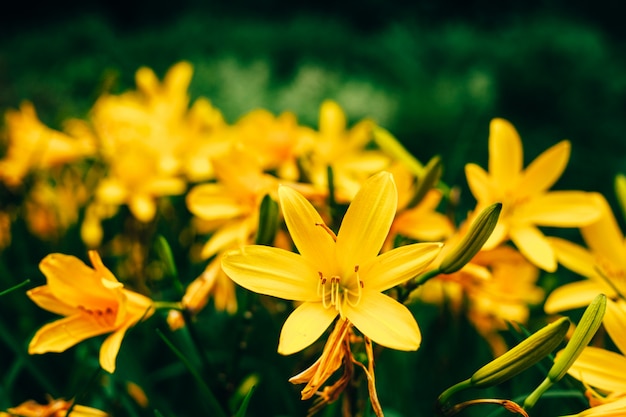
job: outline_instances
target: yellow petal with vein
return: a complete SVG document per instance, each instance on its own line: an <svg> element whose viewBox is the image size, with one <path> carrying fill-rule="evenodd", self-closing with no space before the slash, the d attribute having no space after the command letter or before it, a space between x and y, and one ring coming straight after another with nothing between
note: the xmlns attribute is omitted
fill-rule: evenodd
<svg viewBox="0 0 626 417"><path fill-rule="evenodd" d="M615 302L610 299L607 302L607 309L603 321L603 323L608 333L615 344L624 355L626 351L626 302L620 301Z"/></svg>
<svg viewBox="0 0 626 417"><path fill-rule="evenodd" d="M469 188L475 198L479 204L490 204L499 200L499 190L494 185L486 171L476 164L469 163L465 165L465 173Z"/></svg>
<svg viewBox="0 0 626 417"><path fill-rule="evenodd" d="M397 201L397 192L392 174L383 171L367 179L357 194L347 210L337 236L336 251L338 260L342 268L341 275L346 276L352 273L356 265L364 265L378 254L389 232L390 227L396 213Z"/></svg>
<svg viewBox="0 0 626 417"><path fill-rule="evenodd" d="M499 118L495 118L490 122L489 141L489 173L494 182L502 189L516 182L522 170L523 158L523 153L521 140L518 133L512 124L506 120Z"/></svg>
<svg viewBox="0 0 626 417"><path fill-rule="evenodd" d="M116 359L124 336L128 328L124 326L124 328L119 329L107 337L100 348L99 357L101 368L110 373L114 373L116 366Z"/></svg>
<svg viewBox="0 0 626 417"><path fill-rule="evenodd" d="M525 170L522 177L517 186L521 198L542 192L549 189L561 176L569 160L571 145L569 141L564 140L551 147L538 156Z"/></svg>
<svg viewBox="0 0 626 417"><path fill-rule="evenodd" d="M516 220L542 226L565 227L578 227L587 225L599 219L601 214L601 210L593 196L595 194L579 191L552 191L535 197L523 204L521 204L516 208L515 215Z"/></svg>
<svg viewBox="0 0 626 417"><path fill-rule="evenodd" d="M311 301L321 299L317 292L317 287L319 280L318 270L308 263L303 256L277 248L257 245L251 245L235 250L227 252L222 256L222 267L225 273L234 281L241 286L251 291L284 299L302 301Z"/></svg>
<svg viewBox="0 0 626 417"><path fill-rule="evenodd" d="M610 261L616 267L626 269L626 249L624 246L624 237L616 220L612 210L605 198L600 193L593 193L593 197L601 211L601 215L598 221L582 228L581 231L587 245L594 253L599 254Z"/></svg>
<svg viewBox="0 0 626 417"><path fill-rule="evenodd" d="M352 322L358 330L375 342L383 346L399 350L417 350L421 342L421 334L413 316L405 306L385 295L376 291L364 290L360 302L354 307L347 303L344 304L344 312L348 320Z"/></svg>
<svg viewBox="0 0 626 417"><path fill-rule="evenodd" d="M78 313L76 307L67 304L53 295L48 285L44 285L28 290L27 295L33 302L43 309L62 316L69 316Z"/></svg>
<svg viewBox="0 0 626 417"><path fill-rule="evenodd" d="M587 384L611 392L618 392L622 393L626 392L626 357L617 353L603 349L594 347L586 347L570 369L568 373Z"/></svg>
<svg viewBox="0 0 626 417"><path fill-rule="evenodd" d="M437 256L440 252L444 244L438 243L417 243L399 247L383 254L379 256L359 270L361 280L363 280L364 285L368 290L381 292L400 284L420 274Z"/></svg>
<svg viewBox="0 0 626 417"><path fill-rule="evenodd" d="M583 280L563 285L552 291L545 302L544 309L546 313L551 314L563 311L586 307L598 294L603 293L610 297L614 292L606 285L603 286L596 282L588 280Z"/></svg>
<svg viewBox="0 0 626 417"><path fill-rule="evenodd" d="M98 335L110 332L111 328L100 325L95 321L81 314L60 319L45 325L38 330L31 341L28 350L30 354L39 354L49 352L62 352L84 340Z"/></svg>
<svg viewBox="0 0 626 417"><path fill-rule="evenodd" d="M534 227L517 227L510 230L510 237L520 252L532 263L548 272L554 272L557 267L556 257L554 251L541 231Z"/></svg>
<svg viewBox="0 0 626 417"><path fill-rule="evenodd" d="M285 322L281 331L278 349L278 353L285 355L293 354L307 347L317 340L328 327L338 314L336 308L324 308L321 302L305 302L296 308L290 315Z"/></svg>
<svg viewBox="0 0 626 417"><path fill-rule="evenodd" d="M555 251L559 263L574 272L582 276L598 281L602 279L596 271L596 259L586 248L561 238L551 237L547 237L548 241Z"/></svg>
<svg viewBox="0 0 626 417"><path fill-rule="evenodd" d="M335 243L333 237L321 225L325 224L319 214L315 209L300 193L293 189L286 186L280 186L278 191L281 206L287 227L294 242L300 254L321 270L328 274L337 273L333 268L335 264Z"/></svg>

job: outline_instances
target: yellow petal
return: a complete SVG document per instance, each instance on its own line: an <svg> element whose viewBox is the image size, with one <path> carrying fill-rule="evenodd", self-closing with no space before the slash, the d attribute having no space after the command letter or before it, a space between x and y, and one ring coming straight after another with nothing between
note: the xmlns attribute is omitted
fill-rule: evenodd
<svg viewBox="0 0 626 417"><path fill-rule="evenodd" d="M287 227L296 247L301 255L321 270L327 273L337 273L333 270L335 265L335 243L333 238L321 225L325 225L319 214L309 202L298 192L293 189L286 186L280 186L278 191L281 206Z"/></svg>
<svg viewBox="0 0 626 417"><path fill-rule="evenodd" d="M337 258L342 267L341 276L346 276L353 272L356 265L364 265L378 254L389 232L390 227L396 213L397 201L397 191L391 174L383 171L371 177L364 183L347 210L337 236L336 248Z"/></svg>
<svg viewBox="0 0 626 417"><path fill-rule="evenodd" d="M520 181L517 185L517 190L519 190L520 196L528 196L542 192L549 189L561 176L569 160L571 146L569 141L564 140L548 149L541 154L526 168Z"/></svg>
<svg viewBox="0 0 626 417"><path fill-rule="evenodd" d="M56 253L46 256L40 263L40 269L46 277L50 292L58 299L71 306L82 306L94 310L105 310L112 307L116 308L121 296L119 292L105 288L100 275L86 265L79 259L73 256Z"/></svg>
<svg viewBox="0 0 626 417"><path fill-rule="evenodd" d="M156 213L156 204L153 197L149 195L145 194L134 194L130 199L128 203L129 208L132 213L136 219L142 222L147 222L151 221L154 217Z"/></svg>
<svg viewBox="0 0 626 417"><path fill-rule="evenodd" d="M361 280L367 290L382 292L418 275L435 259L444 245L440 243L417 243L396 248L377 257L359 270Z"/></svg>
<svg viewBox="0 0 626 417"><path fill-rule="evenodd" d="M576 227L585 226L599 219L601 210L593 196L595 194L579 191L553 191L535 197L527 202L516 207L515 215L516 220L542 226L565 227Z"/></svg>
<svg viewBox="0 0 626 417"><path fill-rule="evenodd" d="M321 302L305 302L299 306L292 312L283 325L280 336L278 349L278 353L285 355L293 354L307 347L317 340L329 326L338 314L336 308L324 308Z"/></svg>
<svg viewBox="0 0 626 417"><path fill-rule="evenodd" d="M417 350L421 342L421 335L414 317L406 307L393 299L377 291L364 290L360 302L354 307L346 302L343 307L347 319L353 323L358 330L375 342L383 346L399 350Z"/></svg>
<svg viewBox="0 0 626 417"><path fill-rule="evenodd" d="M624 237L615 218L613 212L605 198L600 193L592 193L593 197L601 211L601 215L598 221L582 228L581 231L587 245L594 253L598 254L607 259L616 267L626 268L626 251L624 247Z"/></svg>
<svg viewBox="0 0 626 417"><path fill-rule="evenodd" d="M568 373L587 384L611 392L626 392L626 357L617 353L603 349L594 347L586 347L570 369Z"/></svg>
<svg viewBox="0 0 626 417"><path fill-rule="evenodd" d="M506 120L499 118L495 118L490 122L489 143L489 173L495 184L502 189L515 182L518 178L522 170L523 158L523 153L521 140L518 133L511 123Z"/></svg>
<svg viewBox="0 0 626 417"><path fill-rule="evenodd" d="M607 302L607 309L603 321L603 323L608 333L615 344L619 348L622 353L626 352L626 303L623 301L614 302L610 298Z"/></svg>
<svg viewBox="0 0 626 417"><path fill-rule="evenodd" d="M227 252L222 257L222 267L225 273L234 281L241 286L251 291L284 299L302 301L311 301L321 299L317 292L317 287L319 280L318 270L308 263L303 256L277 248L257 245L251 245Z"/></svg>
<svg viewBox="0 0 626 417"><path fill-rule="evenodd" d="M76 307L67 304L54 296L50 290L49 286L46 285L40 286L27 291L27 296L41 308L56 314L64 316L69 316L78 313Z"/></svg>
<svg viewBox="0 0 626 417"><path fill-rule="evenodd" d="M335 102L330 100L326 100L321 105L319 117L319 131L321 135L338 136L343 134L346 128L346 119L345 114L340 106Z"/></svg>
<svg viewBox="0 0 626 417"><path fill-rule="evenodd" d="M30 354L39 354L49 352L62 352L76 344L88 338L110 332L111 328L100 325L94 320L83 314L67 317L45 325L38 330L31 341L28 350Z"/></svg>
<svg viewBox="0 0 626 417"><path fill-rule="evenodd" d="M589 408L575 415L563 416L564 417L624 417L626 410L626 397L621 397L617 399L617 400Z"/></svg>
<svg viewBox="0 0 626 417"><path fill-rule="evenodd" d="M465 172L468 185L475 199L481 204L490 204L499 200L499 192L485 170L476 164L472 163L465 164Z"/></svg>
<svg viewBox="0 0 626 417"><path fill-rule="evenodd" d="M392 226L396 232L404 236L420 241L437 241L449 236L453 233L454 228L449 218L439 212L421 210L423 204L419 204L419 209L407 210L397 216Z"/></svg>
<svg viewBox="0 0 626 417"><path fill-rule="evenodd" d="M509 227L508 223L500 219L489 237L483 246L482 250L490 250L495 248L509 238Z"/></svg>
<svg viewBox="0 0 626 417"><path fill-rule="evenodd" d="M534 227L515 227L510 230L510 237L520 252L532 263L548 272L554 272L557 267L556 257L554 251L540 230Z"/></svg>
<svg viewBox="0 0 626 417"><path fill-rule="evenodd" d="M110 373L114 373L116 366L116 359L124 336L128 328L124 327L119 329L107 337L104 341L100 349L99 360L102 369Z"/></svg>
<svg viewBox="0 0 626 417"><path fill-rule="evenodd" d="M208 259L220 251L229 248L235 247L235 244L241 245L246 243L247 233L249 230L247 220L234 220L224 225L214 232L210 239L206 242L201 251L201 255L202 259Z"/></svg>
<svg viewBox="0 0 626 417"><path fill-rule="evenodd" d="M248 212L249 208L241 204L235 197L228 194L226 188L219 184L210 183L197 186L191 189L187 195L186 200L187 206L190 212L202 219L207 220L219 220L235 218Z"/></svg>
<svg viewBox="0 0 626 417"><path fill-rule="evenodd" d="M559 263L574 272L582 276L598 281L602 280L596 270L596 261L595 256L586 249L581 246L561 238L551 237L547 237L548 241L555 251Z"/></svg>
<svg viewBox="0 0 626 417"><path fill-rule="evenodd" d="M598 294L603 293L610 297L612 292L608 286L602 286L598 283L587 280L583 280L566 284L559 287L552 291L545 302L544 309L547 314L551 314L563 311L570 310L587 306Z"/></svg>

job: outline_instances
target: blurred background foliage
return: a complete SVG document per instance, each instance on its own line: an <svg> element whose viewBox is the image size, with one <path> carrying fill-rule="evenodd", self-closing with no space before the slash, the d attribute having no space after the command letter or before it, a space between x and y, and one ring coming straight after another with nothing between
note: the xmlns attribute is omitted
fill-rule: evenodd
<svg viewBox="0 0 626 417"><path fill-rule="evenodd" d="M352 122L368 116L396 135L422 162L441 154L446 183L466 188L463 166L470 161L486 166L488 126L493 117L505 117L517 127L524 143L526 164L551 145L565 138L572 140L572 158L557 188L600 191L614 203L613 178L626 167L625 115L626 97L626 38L619 6L550 0L527 2L380 2L282 1L180 2L64 2L18 3L0 15L0 110L15 108L25 99L33 102L42 121L57 129L65 118L84 117L101 91L120 92L134 87L135 70L146 65L162 76L171 65L183 59L192 63L195 70L189 94L209 98L230 123L259 106L275 113L293 110L301 124L316 126L321 101L332 98L342 106ZM388 416L431 415L434 399L443 389L467 376L490 357L487 346L466 323L439 314L435 309L421 305L416 313L425 341L417 356L386 350L377 364L379 396ZM236 380L216 385L235 388L251 372L259 372L262 382L253 397L249 415L304 415L307 405L299 400L298 388L286 383L287 378L310 363L314 357L281 357L274 351L280 327L290 308L286 305L282 317L259 311L250 319L209 311L198 318L197 327L213 329L202 334L218 378L229 376ZM187 372L149 326L141 326L129 334L120 352L119 367L104 395L86 402L98 407L98 401L119 407L117 415L152 415L155 407L165 415L195 415L196 392L176 379ZM22 293L1 300L14 313L15 323L0 322L1 356L14 359L0 368L6 382L14 372L13 386L0 392L0 407L15 405L30 386L67 398L79 394L89 398L88 382L97 366L97 341L79 345L74 356L49 354L24 359L25 344L34 330L31 304ZM26 237L14 238L14 248L0 265L0 273L14 283L29 277L34 285L44 282L35 265L46 253L73 247L74 255L85 258L81 244L67 242L56 248L44 247ZM147 411L130 403L126 388L120 385L129 376L145 389L154 407ZM528 392L525 378L539 382L538 374L529 373L493 392L511 398ZM534 413L549 416L572 411L548 402ZM177 333L175 342L193 352L188 332ZM232 328L244 329L249 346L242 349ZM464 190L461 200L467 210L474 206L471 195ZM153 373L146 369L154 362L170 364ZM163 327L163 317L150 319L154 326ZM50 319L50 314L38 311L38 320ZM330 407L325 415L336 415L337 408ZM190 280L196 271L182 271Z"/></svg>

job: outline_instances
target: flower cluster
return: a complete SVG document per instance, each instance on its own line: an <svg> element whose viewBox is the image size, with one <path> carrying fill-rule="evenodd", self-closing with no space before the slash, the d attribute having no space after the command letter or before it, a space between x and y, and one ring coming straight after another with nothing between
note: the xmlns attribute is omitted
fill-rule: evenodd
<svg viewBox="0 0 626 417"><path fill-rule="evenodd" d="M544 307L548 315L591 305L549 377L521 406L511 400L479 399L525 415L548 385L557 383L566 371L585 384L592 409L581 415L606 415L604 410L625 410L626 372L610 372L625 360L621 354L597 347L584 348L600 323L608 296L604 326L617 347L626 353L624 280L626 261L623 236L604 196L594 192L551 189L567 167L571 146L567 140L551 146L525 168L521 139L511 122L493 118L488 137L489 160L487 170L472 162L465 166L466 181L477 204L461 216L457 189L441 180L442 163L437 156L425 165L410 155L391 134L369 119L350 125L342 108L332 100L321 104L317 129L299 124L293 112L277 115L256 109L230 124L206 97L191 100L188 90L194 69L187 61L173 65L161 82L152 70L142 67L136 74L136 89L118 94L103 92L84 119L67 120L61 132L46 126L38 119L31 102L6 113L5 151L0 162L0 180L6 201L0 209L0 250L9 250L16 218L22 216L29 231L48 246L79 236L93 266L88 266L75 254L50 253L38 265L47 282L25 292L38 307L64 317L38 328L28 346L28 353L63 352L89 338L106 336L100 348L99 365L112 375L126 333L161 310L172 332L188 327L195 344L194 321L207 309L243 317L261 307L276 317L292 304L277 341L277 353L322 352L310 367L288 380L303 385L302 400L314 398L311 414L342 397L344 414L358 413L355 386L363 381L376 416L383 414L375 383L374 362L383 348L415 352L423 341L413 307L429 303L467 317L498 359L477 371L473 377L442 394L439 413L449 416L474 403L448 404L450 396L459 389L500 383L540 361L562 342L568 322L561 320L510 349L502 331L528 323L531 308L541 306L547 293L537 282L543 273L555 273L559 264L588 279L561 286L549 294ZM68 401L51 399L47 406L30 403L6 410L11 415L55 415L72 408L75 415L106 415ZM586 248L557 236L546 236L540 227L581 229ZM270 296L246 300L244 308L239 303L247 292ZM99 254L118 262L108 269Z"/></svg>

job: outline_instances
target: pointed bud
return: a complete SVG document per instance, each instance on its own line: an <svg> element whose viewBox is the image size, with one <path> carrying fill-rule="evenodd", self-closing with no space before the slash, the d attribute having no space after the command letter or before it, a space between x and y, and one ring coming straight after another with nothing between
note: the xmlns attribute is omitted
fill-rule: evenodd
<svg viewBox="0 0 626 417"><path fill-rule="evenodd" d="M559 381L567 372L573 363L579 356L595 334L602 322L606 308L607 301L605 294L598 294L586 309L570 340L564 349L560 352L548 374L548 378L553 382Z"/></svg>
<svg viewBox="0 0 626 417"><path fill-rule="evenodd" d="M441 159L439 156L434 156L427 164L424 168L423 173L418 179L416 186L415 193L408 205L409 208L415 207L418 203L419 204L429 191L436 186L440 178L442 170Z"/></svg>
<svg viewBox="0 0 626 417"><path fill-rule="evenodd" d="M483 210L472 223L469 230L462 240L443 260L439 268L441 273L450 274L459 270L473 258L478 253L490 236L496 226L502 207L502 203L494 203Z"/></svg>
<svg viewBox="0 0 626 417"><path fill-rule="evenodd" d="M563 317L558 320L542 328L499 357L490 362L482 367L473 374L470 379L472 387L481 388L496 385L509 379L532 366L541 360L547 355L557 348L564 338L569 326L569 318Z"/></svg>
<svg viewBox="0 0 626 417"><path fill-rule="evenodd" d="M277 202L268 195L265 195L260 205L259 218L259 223L255 243L259 245L272 245L275 237L278 224L279 207Z"/></svg>
<svg viewBox="0 0 626 417"><path fill-rule="evenodd" d="M171 248L168 242L164 236L158 235L154 244L155 249L159 258L163 264L166 276L173 277L177 277L178 275L176 266Z"/></svg>
<svg viewBox="0 0 626 417"><path fill-rule="evenodd" d="M618 174L615 179L615 190L618 201L623 214L626 218L626 176L622 174Z"/></svg>

